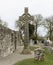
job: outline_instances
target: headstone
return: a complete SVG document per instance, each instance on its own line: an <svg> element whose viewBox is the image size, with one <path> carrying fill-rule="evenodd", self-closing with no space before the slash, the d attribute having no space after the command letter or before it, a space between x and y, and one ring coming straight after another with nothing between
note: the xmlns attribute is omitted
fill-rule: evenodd
<svg viewBox="0 0 53 65"><path fill-rule="evenodd" d="M44 41L44 45L47 46L51 46L52 45L52 41L48 38L48 39Z"/></svg>
<svg viewBox="0 0 53 65"><path fill-rule="evenodd" d="M46 49L46 53L51 54L53 51L52 47L51 46L47 46L45 47Z"/></svg>
<svg viewBox="0 0 53 65"><path fill-rule="evenodd" d="M42 48L38 48L34 50L34 56L35 60L40 61L44 61L44 50Z"/></svg>
<svg viewBox="0 0 53 65"><path fill-rule="evenodd" d="M34 44L34 42L31 38L30 42L30 46L33 46Z"/></svg>

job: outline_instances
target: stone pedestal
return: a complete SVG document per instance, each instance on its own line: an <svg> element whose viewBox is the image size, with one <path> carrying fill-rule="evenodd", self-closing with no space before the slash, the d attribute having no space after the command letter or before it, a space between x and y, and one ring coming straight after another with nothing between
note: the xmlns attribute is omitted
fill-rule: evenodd
<svg viewBox="0 0 53 65"><path fill-rule="evenodd" d="M29 48L28 49L24 49L22 50L22 54L31 54L31 52Z"/></svg>

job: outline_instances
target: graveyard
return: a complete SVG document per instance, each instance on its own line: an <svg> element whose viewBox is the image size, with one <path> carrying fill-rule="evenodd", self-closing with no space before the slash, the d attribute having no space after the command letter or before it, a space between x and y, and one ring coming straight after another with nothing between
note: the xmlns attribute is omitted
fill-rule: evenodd
<svg viewBox="0 0 53 65"><path fill-rule="evenodd" d="M46 48L45 46L44 50L44 54L40 60L38 58L37 60L36 53L32 55L34 56L31 58L25 59L15 63L14 65L51 65L49 64L53 65L53 49L51 52L51 48L49 51L48 49L50 48ZM35 49L36 51L38 50L36 49ZM36 46L35 48L37 48ZM42 48L41 49L42 51ZM32 49L31 48L31 50L32 50ZM34 52L34 49L33 50ZM44 57L43 58L43 56L44 56Z"/></svg>
<svg viewBox="0 0 53 65"><path fill-rule="evenodd" d="M30 58L29 59L26 59L22 61L19 61L18 63L15 63L14 65L52 65L53 64L53 61L52 60L53 60L53 41L51 41L51 33L50 33L50 38L47 39L47 42L45 38L44 41L41 42L39 41L37 43L38 35L37 35L37 27L38 25L36 25L36 34L35 34L36 36L35 37L32 37L33 35L32 33L34 33L33 32L30 34L30 29L31 27L29 27L30 26L29 23L30 21L35 21L36 23L41 20L41 19L34 20L34 17L32 16L28 13L28 8L26 7L23 15L19 17L19 21L21 22L21 21L24 21L22 22L23 24L22 26L25 26L20 28L20 31L22 29L24 33L24 48L23 48L22 54L32 54L32 53L35 53L33 54L34 57L30 59ZM34 45L31 45L31 48L29 44L29 40L32 39L33 41L34 39L36 40L34 43L35 43ZM39 17L42 18L39 14ZM32 50L33 52L31 52ZM50 29L51 30L51 28ZM41 23L42 24L42 23ZM50 23L51 24L51 23ZM40 25L40 24L39 25ZM33 28L34 29L34 28Z"/></svg>
<svg viewBox="0 0 53 65"><path fill-rule="evenodd" d="M49 22L50 23L46 24L43 22L41 22L43 17L39 14L40 15L36 15L35 18L33 15L29 14L28 7L26 7L24 8L24 12L20 17L19 15L19 19L16 21L16 25L19 29L19 31L15 31L10 29L9 28L4 26L1 24L0 25L0 61L1 59L5 61L2 62L1 65L3 65L5 62L6 64L5 65L10 65L8 64L13 65L53 65L53 21L51 22L48 21L52 21L49 19L44 19ZM46 29L48 29L47 35L44 37L39 36L37 32L38 32L38 26L41 26L39 25L44 26L45 26ZM11 59L12 61L13 62L10 61ZM50 24L49 26L47 25ZM5 60L3 59L7 59Z"/></svg>
<svg viewBox="0 0 53 65"><path fill-rule="evenodd" d="M24 61L20 61L17 63L13 65L53 65L53 54L48 55L48 54L45 56L45 60L43 61L35 61L34 58L28 59L22 60Z"/></svg>

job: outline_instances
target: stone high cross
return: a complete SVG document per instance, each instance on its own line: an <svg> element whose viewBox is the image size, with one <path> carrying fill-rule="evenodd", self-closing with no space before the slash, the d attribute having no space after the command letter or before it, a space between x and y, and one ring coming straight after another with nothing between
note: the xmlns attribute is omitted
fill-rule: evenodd
<svg viewBox="0 0 53 65"><path fill-rule="evenodd" d="M29 14L28 12L28 8L26 7L24 11L24 14L23 15L19 17L19 21L25 22L24 23L24 48L26 49L28 47L29 41L29 22L34 20L34 17Z"/></svg>

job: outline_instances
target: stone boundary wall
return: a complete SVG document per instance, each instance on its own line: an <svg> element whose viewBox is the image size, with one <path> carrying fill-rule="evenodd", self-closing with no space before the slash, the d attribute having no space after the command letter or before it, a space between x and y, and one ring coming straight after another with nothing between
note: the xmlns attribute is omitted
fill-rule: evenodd
<svg viewBox="0 0 53 65"><path fill-rule="evenodd" d="M18 37L16 32L9 29L5 29L0 27L0 56L4 57L7 56L12 53L17 49L17 43L18 43L17 39Z"/></svg>

